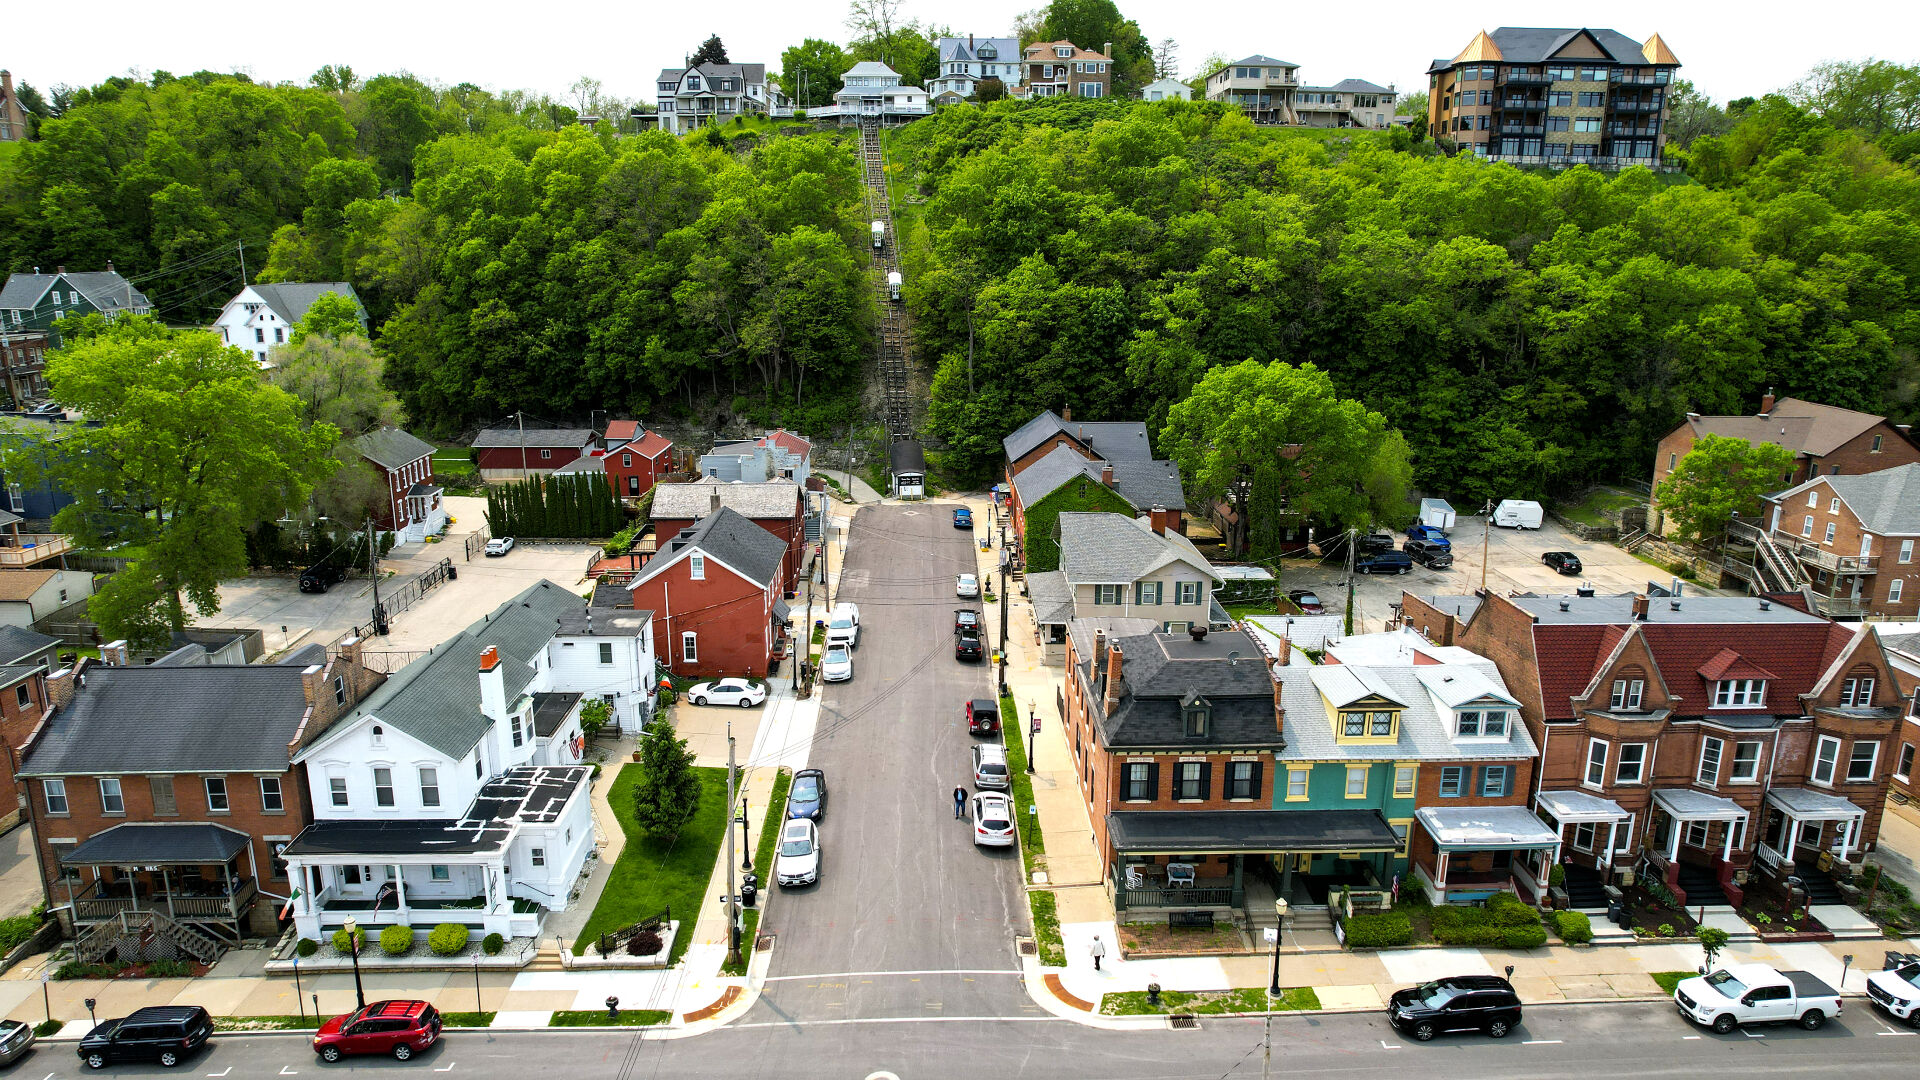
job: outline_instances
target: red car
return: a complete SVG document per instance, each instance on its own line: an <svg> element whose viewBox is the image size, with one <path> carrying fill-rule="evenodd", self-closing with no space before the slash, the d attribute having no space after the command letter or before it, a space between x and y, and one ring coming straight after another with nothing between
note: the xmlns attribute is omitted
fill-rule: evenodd
<svg viewBox="0 0 1920 1080"><path fill-rule="evenodd" d="M973 699L966 703L965 713L970 734L994 734L1000 730L1001 724L998 702L988 699Z"/></svg>
<svg viewBox="0 0 1920 1080"><path fill-rule="evenodd" d="M417 1000L389 1000L371 1003L358 1011L330 1019L318 1029L313 1038L314 1051L326 1062L336 1062L345 1054L391 1054L402 1062L430 1048L439 1037L443 1024L442 1017L430 1003Z"/></svg>

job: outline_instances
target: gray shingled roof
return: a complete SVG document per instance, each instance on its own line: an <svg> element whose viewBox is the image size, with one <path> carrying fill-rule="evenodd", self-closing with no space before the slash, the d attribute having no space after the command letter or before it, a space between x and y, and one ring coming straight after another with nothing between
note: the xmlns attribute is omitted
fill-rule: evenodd
<svg viewBox="0 0 1920 1080"><path fill-rule="evenodd" d="M288 748L309 706L302 687L302 667L275 665L214 665L206 666L91 667L69 706L55 712L45 733L22 764L23 775L103 775L182 772L284 772L289 766Z"/></svg>
<svg viewBox="0 0 1920 1080"><path fill-rule="evenodd" d="M1276 744L1280 739L1267 663L1259 647L1242 631L1214 633L1197 642L1185 634L1152 633L1118 639L1123 665L1121 699L1115 709L1101 718L1105 741L1110 746L1217 745L1250 746ZM1184 732L1183 702L1196 693L1212 707L1207 737L1188 740ZM1098 680L1105 672L1105 657L1094 657L1081 663L1077 677L1084 679L1094 695L1105 697Z"/></svg>
<svg viewBox="0 0 1920 1080"><path fill-rule="evenodd" d="M1490 682L1500 697L1511 697L1491 660L1471 665L1344 666L1381 688L1383 694L1403 704L1397 745L1342 744L1335 739L1335 718L1328 715L1326 701L1313 675L1330 670L1319 666L1291 666L1279 669L1287 745L1281 757L1295 761L1380 760L1516 760L1535 757L1536 750L1515 708L1511 711L1507 738L1453 740L1451 715L1443 716L1421 675L1441 679L1449 668L1469 671Z"/></svg>
<svg viewBox="0 0 1920 1080"><path fill-rule="evenodd" d="M1077 475L1083 475L1099 482L1107 465L1114 469L1113 490L1138 511L1156 508L1184 511L1187 507L1178 466L1170 461L1090 461L1069 446L1060 446L1049 452L1016 475L1013 481L1024 507L1033 506Z"/></svg>
<svg viewBox="0 0 1920 1080"><path fill-rule="evenodd" d="M69 287L78 291L97 308L104 312L135 310L151 306L148 298L116 271L60 273L56 274L11 274L0 289L0 309L25 309L37 307L56 282L64 277Z"/></svg>
<svg viewBox="0 0 1920 1080"><path fill-rule="evenodd" d="M1066 421L1049 409L1004 438L1003 447L1009 461L1016 461L1057 433L1065 432L1087 444L1102 458L1109 461L1149 461L1152 456L1145 424L1141 422L1096 422Z"/></svg>
<svg viewBox="0 0 1920 1080"><path fill-rule="evenodd" d="M1344 79L1327 89L1333 92L1342 93L1377 94L1386 95L1395 94L1396 91L1362 79Z"/></svg>
<svg viewBox="0 0 1920 1080"><path fill-rule="evenodd" d="M655 520L688 520L711 514L712 495L718 492L723 507L751 519L792 519L800 513L800 488L791 479L756 483L708 481L680 484L660 484L655 488L651 516Z"/></svg>
<svg viewBox="0 0 1920 1080"><path fill-rule="evenodd" d="M27 657L37 655L60 644L60 640L23 627L12 625L0 625L0 664L15 664Z"/></svg>
<svg viewBox="0 0 1920 1080"><path fill-rule="evenodd" d="M1168 563L1182 560L1218 579L1210 564L1183 535L1154 533L1131 517L1102 513L1065 512L1058 515L1060 567L1070 583L1132 583Z"/></svg>
<svg viewBox="0 0 1920 1080"><path fill-rule="evenodd" d="M42 664L10 664L0 666L0 688L8 687L44 669Z"/></svg>
<svg viewBox="0 0 1920 1080"><path fill-rule="evenodd" d="M477 448L551 447L581 448L598 439L598 432L588 429L559 428L555 429L528 429L523 432L515 428L495 428L481 431L471 445Z"/></svg>
<svg viewBox="0 0 1920 1080"><path fill-rule="evenodd" d="M287 282L272 284L255 284L251 287L281 319L290 324L297 323L323 294L334 293L353 300L364 324L365 312L351 284L344 282L323 282L315 283Z"/></svg>
<svg viewBox="0 0 1920 1080"><path fill-rule="evenodd" d="M213 824L183 823L128 823L117 825L96 835L61 856L62 865L134 865L154 863L181 864L222 864L250 845L250 838L246 833Z"/></svg>
<svg viewBox="0 0 1920 1080"><path fill-rule="evenodd" d="M708 515L673 537L655 558L655 563L663 567L672 555L690 548L694 548L764 584L772 581L780 572L787 545L748 518L724 506L719 512ZM636 583L652 576L644 570Z"/></svg>
<svg viewBox="0 0 1920 1080"><path fill-rule="evenodd" d="M555 634L557 622L563 615L585 609L583 598L551 582L541 580L439 646L429 655L403 667L335 726L335 731L372 716L453 759L463 759L486 733L492 722L479 710L479 655L489 646L497 649L504 672L505 696L510 705L525 691L533 676L532 660Z"/></svg>
<svg viewBox="0 0 1920 1080"><path fill-rule="evenodd" d="M1057 571L1026 574L1027 591L1037 625L1064 624L1071 622L1074 613L1073 588L1068 582L1064 573Z"/></svg>
<svg viewBox="0 0 1920 1080"><path fill-rule="evenodd" d="M1582 29L1554 28L1502 27L1491 32L1491 37L1506 63L1540 63L1552 58L1554 54L1581 33ZM1640 65L1647 64L1641 43L1610 29L1588 29L1594 39L1618 63Z"/></svg>
<svg viewBox="0 0 1920 1080"><path fill-rule="evenodd" d="M398 469L433 453L435 448L402 429L383 427L354 439L355 449L365 457L388 469Z"/></svg>
<svg viewBox="0 0 1920 1080"><path fill-rule="evenodd" d="M1868 474L1821 476L1818 481L1827 485L1845 502L1866 529L1881 535L1920 535L1920 462ZM1795 491L1812 486L1811 481Z"/></svg>

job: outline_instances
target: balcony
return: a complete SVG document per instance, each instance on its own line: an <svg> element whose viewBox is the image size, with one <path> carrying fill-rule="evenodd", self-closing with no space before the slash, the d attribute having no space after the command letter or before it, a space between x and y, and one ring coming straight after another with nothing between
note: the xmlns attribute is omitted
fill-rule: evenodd
<svg viewBox="0 0 1920 1080"><path fill-rule="evenodd" d="M1616 112L1631 112L1658 113L1665 107L1661 103L1630 100L1614 100L1609 103L1609 108Z"/></svg>
<svg viewBox="0 0 1920 1080"><path fill-rule="evenodd" d="M1500 107L1504 109L1543 110L1547 107L1545 100L1532 98L1511 97L1500 100Z"/></svg>
<svg viewBox="0 0 1920 1080"><path fill-rule="evenodd" d="M250 877L239 880L232 896L214 896L161 893L137 897L77 897L74 902L76 920L83 924L107 921L135 911L161 911L174 920L236 922L243 917L258 895L256 882ZM97 884L91 891L98 892Z"/></svg>
<svg viewBox="0 0 1920 1080"><path fill-rule="evenodd" d="M1804 564L1830 573L1848 575L1866 575L1877 574L1878 556L1840 556L1817 545L1801 543L1794 547L1794 556Z"/></svg>
<svg viewBox="0 0 1920 1080"><path fill-rule="evenodd" d="M64 555L71 550L71 541L63 534L5 533L0 535L0 567L9 568L31 567L47 560Z"/></svg>
<svg viewBox="0 0 1920 1080"><path fill-rule="evenodd" d="M1670 73L1663 71L1651 75L1629 76L1624 75L1616 69L1610 79L1611 83L1626 85L1649 85L1664 86L1670 82Z"/></svg>
<svg viewBox="0 0 1920 1080"><path fill-rule="evenodd" d="M1540 125L1503 125L1498 131L1504 135L1543 135L1545 128Z"/></svg>
<svg viewBox="0 0 1920 1080"><path fill-rule="evenodd" d="M1870 603L1864 599L1848 597L1830 597L1814 594L1814 607L1818 614L1835 619L1863 619L1870 613Z"/></svg>
<svg viewBox="0 0 1920 1080"><path fill-rule="evenodd" d="M1534 72L1527 73L1511 73L1501 76L1497 82L1501 85L1530 86L1542 86L1551 85L1552 81L1542 73Z"/></svg>
<svg viewBox="0 0 1920 1080"><path fill-rule="evenodd" d="M1611 136L1632 137L1655 137L1660 133L1656 127L1637 126L1615 122L1606 125L1605 133Z"/></svg>

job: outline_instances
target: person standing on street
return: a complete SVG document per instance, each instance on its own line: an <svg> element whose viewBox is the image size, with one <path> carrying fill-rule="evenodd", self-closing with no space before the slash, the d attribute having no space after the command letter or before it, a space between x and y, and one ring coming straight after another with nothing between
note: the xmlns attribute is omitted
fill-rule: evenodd
<svg viewBox="0 0 1920 1080"><path fill-rule="evenodd" d="M1094 935L1089 947L1089 953L1092 958L1096 972L1101 971L1101 965L1106 952L1104 944L1099 935Z"/></svg>
<svg viewBox="0 0 1920 1080"><path fill-rule="evenodd" d="M953 794L955 819L963 818L964 814L967 792L963 786L955 788Z"/></svg>

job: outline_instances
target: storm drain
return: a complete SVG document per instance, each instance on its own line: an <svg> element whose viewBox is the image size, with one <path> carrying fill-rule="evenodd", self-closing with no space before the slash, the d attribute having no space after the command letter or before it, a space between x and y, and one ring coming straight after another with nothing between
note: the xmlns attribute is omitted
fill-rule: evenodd
<svg viewBox="0 0 1920 1080"><path fill-rule="evenodd" d="M1037 946L1036 942L1030 939L1020 939L1018 946L1019 954L1023 956L1033 956L1037 955Z"/></svg>
<svg viewBox="0 0 1920 1080"><path fill-rule="evenodd" d="M1169 1026L1174 1029L1196 1029L1198 1025L1197 1017L1189 1014L1175 1014L1170 1017Z"/></svg>

